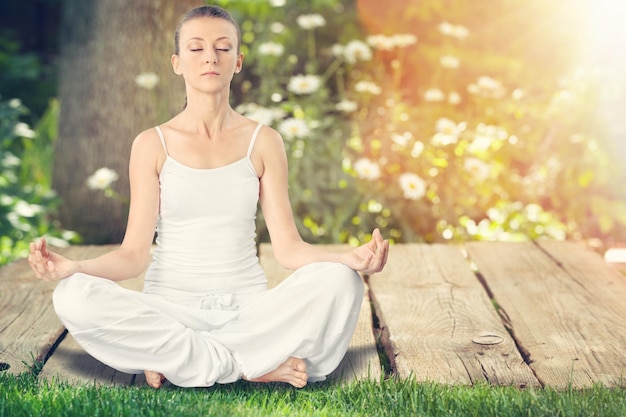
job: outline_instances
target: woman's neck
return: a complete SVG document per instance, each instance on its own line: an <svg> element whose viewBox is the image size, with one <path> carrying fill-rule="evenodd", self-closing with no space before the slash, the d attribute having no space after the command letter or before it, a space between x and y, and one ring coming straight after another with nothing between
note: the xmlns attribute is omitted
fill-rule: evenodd
<svg viewBox="0 0 626 417"><path fill-rule="evenodd" d="M209 137L213 137L221 131L228 129L233 118L233 111L230 105L228 95L222 95L218 94L212 95L204 94L206 95L194 95L188 96L187 106L183 112L185 114L189 128L196 130L200 133L206 133Z"/></svg>

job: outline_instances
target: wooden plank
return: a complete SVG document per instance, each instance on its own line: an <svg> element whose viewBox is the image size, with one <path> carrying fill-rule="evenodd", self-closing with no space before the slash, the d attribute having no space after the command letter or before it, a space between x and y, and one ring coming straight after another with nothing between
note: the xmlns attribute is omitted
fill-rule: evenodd
<svg viewBox="0 0 626 417"><path fill-rule="evenodd" d="M14 374L18 374L29 370L33 363L33 359L38 360L44 359L51 348L62 334L64 330L53 309L51 296L56 283L52 283L36 280L30 268L26 259L21 259L0 268L0 363L0 367ZM96 256L108 250L105 246L73 246L66 248L55 249L60 253L71 258L83 258L89 256Z"/></svg>
<svg viewBox="0 0 626 417"><path fill-rule="evenodd" d="M122 373L98 361L92 357L83 350L69 333L67 333L48 361L39 375L39 378L43 380L54 380L56 379L75 384L79 383L102 385L129 385L133 383L134 379L134 375Z"/></svg>
<svg viewBox="0 0 626 417"><path fill-rule="evenodd" d="M120 372L100 362L86 353L68 332L55 349L53 354L48 360L39 375L39 379L48 380L58 379L72 383L92 383L98 385L145 385L145 378L141 375L137 376ZM139 277L118 282L120 286L136 291L142 291L145 273Z"/></svg>
<svg viewBox="0 0 626 417"><path fill-rule="evenodd" d="M592 300L602 300L602 305L611 312L614 318L624 317L626 312L626 277L617 272L597 253L587 248L584 244L576 242L548 241L538 241L537 245L541 248L575 280L584 290ZM626 325L621 319L620 324Z"/></svg>
<svg viewBox="0 0 626 417"><path fill-rule="evenodd" d="M382 373L381 366L376 347L376 342L374 338L370 302L367 290L352 340L346 355L338 367L328 378L349 381L367 379L380 380ZM261 264L268 278L268 284L270 288L275 286L288 276L292 272L280 266L274 257L271 244L265 243L260 245L259 256ZM350 249L349 245L319 245L324 248L331 251L345 251Z"/></svg>
<svg viewBox="0 0 626 417"><path fill-rule="evenodd" d="M485 380L493 384L525 387L540 385L531 370L525 363L495 310L483 287L470 268L458 247L451 245L404 244L391 247L386 268L371 278L370 283L379 319L388 330L395 354L395 370L400 377L413 377L419 381L429 381L447 384L470 384Z"/></svg>
<svg viewBox="0 0 626 417"><path fill-rule="evenodd" d="M557 388L588 388L599 382L609 386L625 385L626 372L626 282L615 270L604 264L600 257L575 244L551 242L533 243L481 243L467 244L470 258L475 262L498 303L510 321L515 336L521 348L526 351L532 368L540 381L545 385Z"/></svg>

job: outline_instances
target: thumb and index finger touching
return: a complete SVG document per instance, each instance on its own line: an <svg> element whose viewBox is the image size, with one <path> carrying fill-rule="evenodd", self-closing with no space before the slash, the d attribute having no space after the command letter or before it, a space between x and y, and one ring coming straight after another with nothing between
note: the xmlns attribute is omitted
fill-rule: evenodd
<svg viewBox="0 0 626 417"><path fill-rule="evenodd" d="M366 244L368 248L371 252L371 255L368 260L370 272L379 272L383 268L386 263L387 259L389 243L387 239L383 239L382 235L379 229L377 227L372 234L372 239Z"/></svg>
<svg viewBox="0 0 626 417"><path fill-rule="evenodd" d="M45 274L55 268L52 259L52 254L49 250L45 238L40 238L30 244L30 253L28 259L30 265L38 279L45 279Z"/></svg>

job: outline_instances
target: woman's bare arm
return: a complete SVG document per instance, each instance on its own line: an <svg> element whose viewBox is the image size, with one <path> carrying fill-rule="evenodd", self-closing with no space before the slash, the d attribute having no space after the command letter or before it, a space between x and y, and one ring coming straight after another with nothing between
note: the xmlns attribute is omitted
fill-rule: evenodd
<svg viewBox="0 0 626 417"><path fill-rule="evenodd" d="M145 270L150 260L150 252L155 230L159 207L159 191L158 170L164 159L164 153L154 130L148 130L138 135L132 145L129 168L130 191L131 195L128 221L125 236L119 248L96 258L78 261L70 260L49 250L44 238L31 243L28 260L37 278L50 281L63 279L72 274L80 272L113 280L123 280L138 276Z"/></svg>
<svg viewBox="0 0 626 417"><path fill-rule="evenodd" d="M288 164L282 139L277 132L269 128L263 128L259 134L259 139L255 148L262 165L260 201L264 216L270 235L274 254L278 262L287 269L296 269L309 263L326 261L343 263L355 270L366 273L372 273L379 272L383 268L387 258L388 248L388 241L383 239L379 231L374 231L372 240L368 243L345 253L336 253L327 251L303 241L296 227L288 194Z"/></svg>

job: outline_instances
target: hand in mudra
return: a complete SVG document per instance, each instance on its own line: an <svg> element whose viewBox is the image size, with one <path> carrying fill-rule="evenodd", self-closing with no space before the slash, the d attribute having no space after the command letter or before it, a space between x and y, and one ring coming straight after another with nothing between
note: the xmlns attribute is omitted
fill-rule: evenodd
<svg viewBox="0 0 626 417"><path fill-rule="evenodd" d="M46 281L54 281L62 279L68 276L72 273L72 268L73 262L55 253L48 250L46 239L42 238L30 244L30 252L28 257L28 261L32 270L34 271L36 278Z"/></svg>
<svg viewBox="0 0 626 417"><path fill-rule="evenodd" d="M356 248L348 254L348 266L357 271L366 274L372 274L381 271L386 264L389 248L389 241L383 238L379 230L380 229L375 229L372 235L372 239L367 243Z"/></svg>

